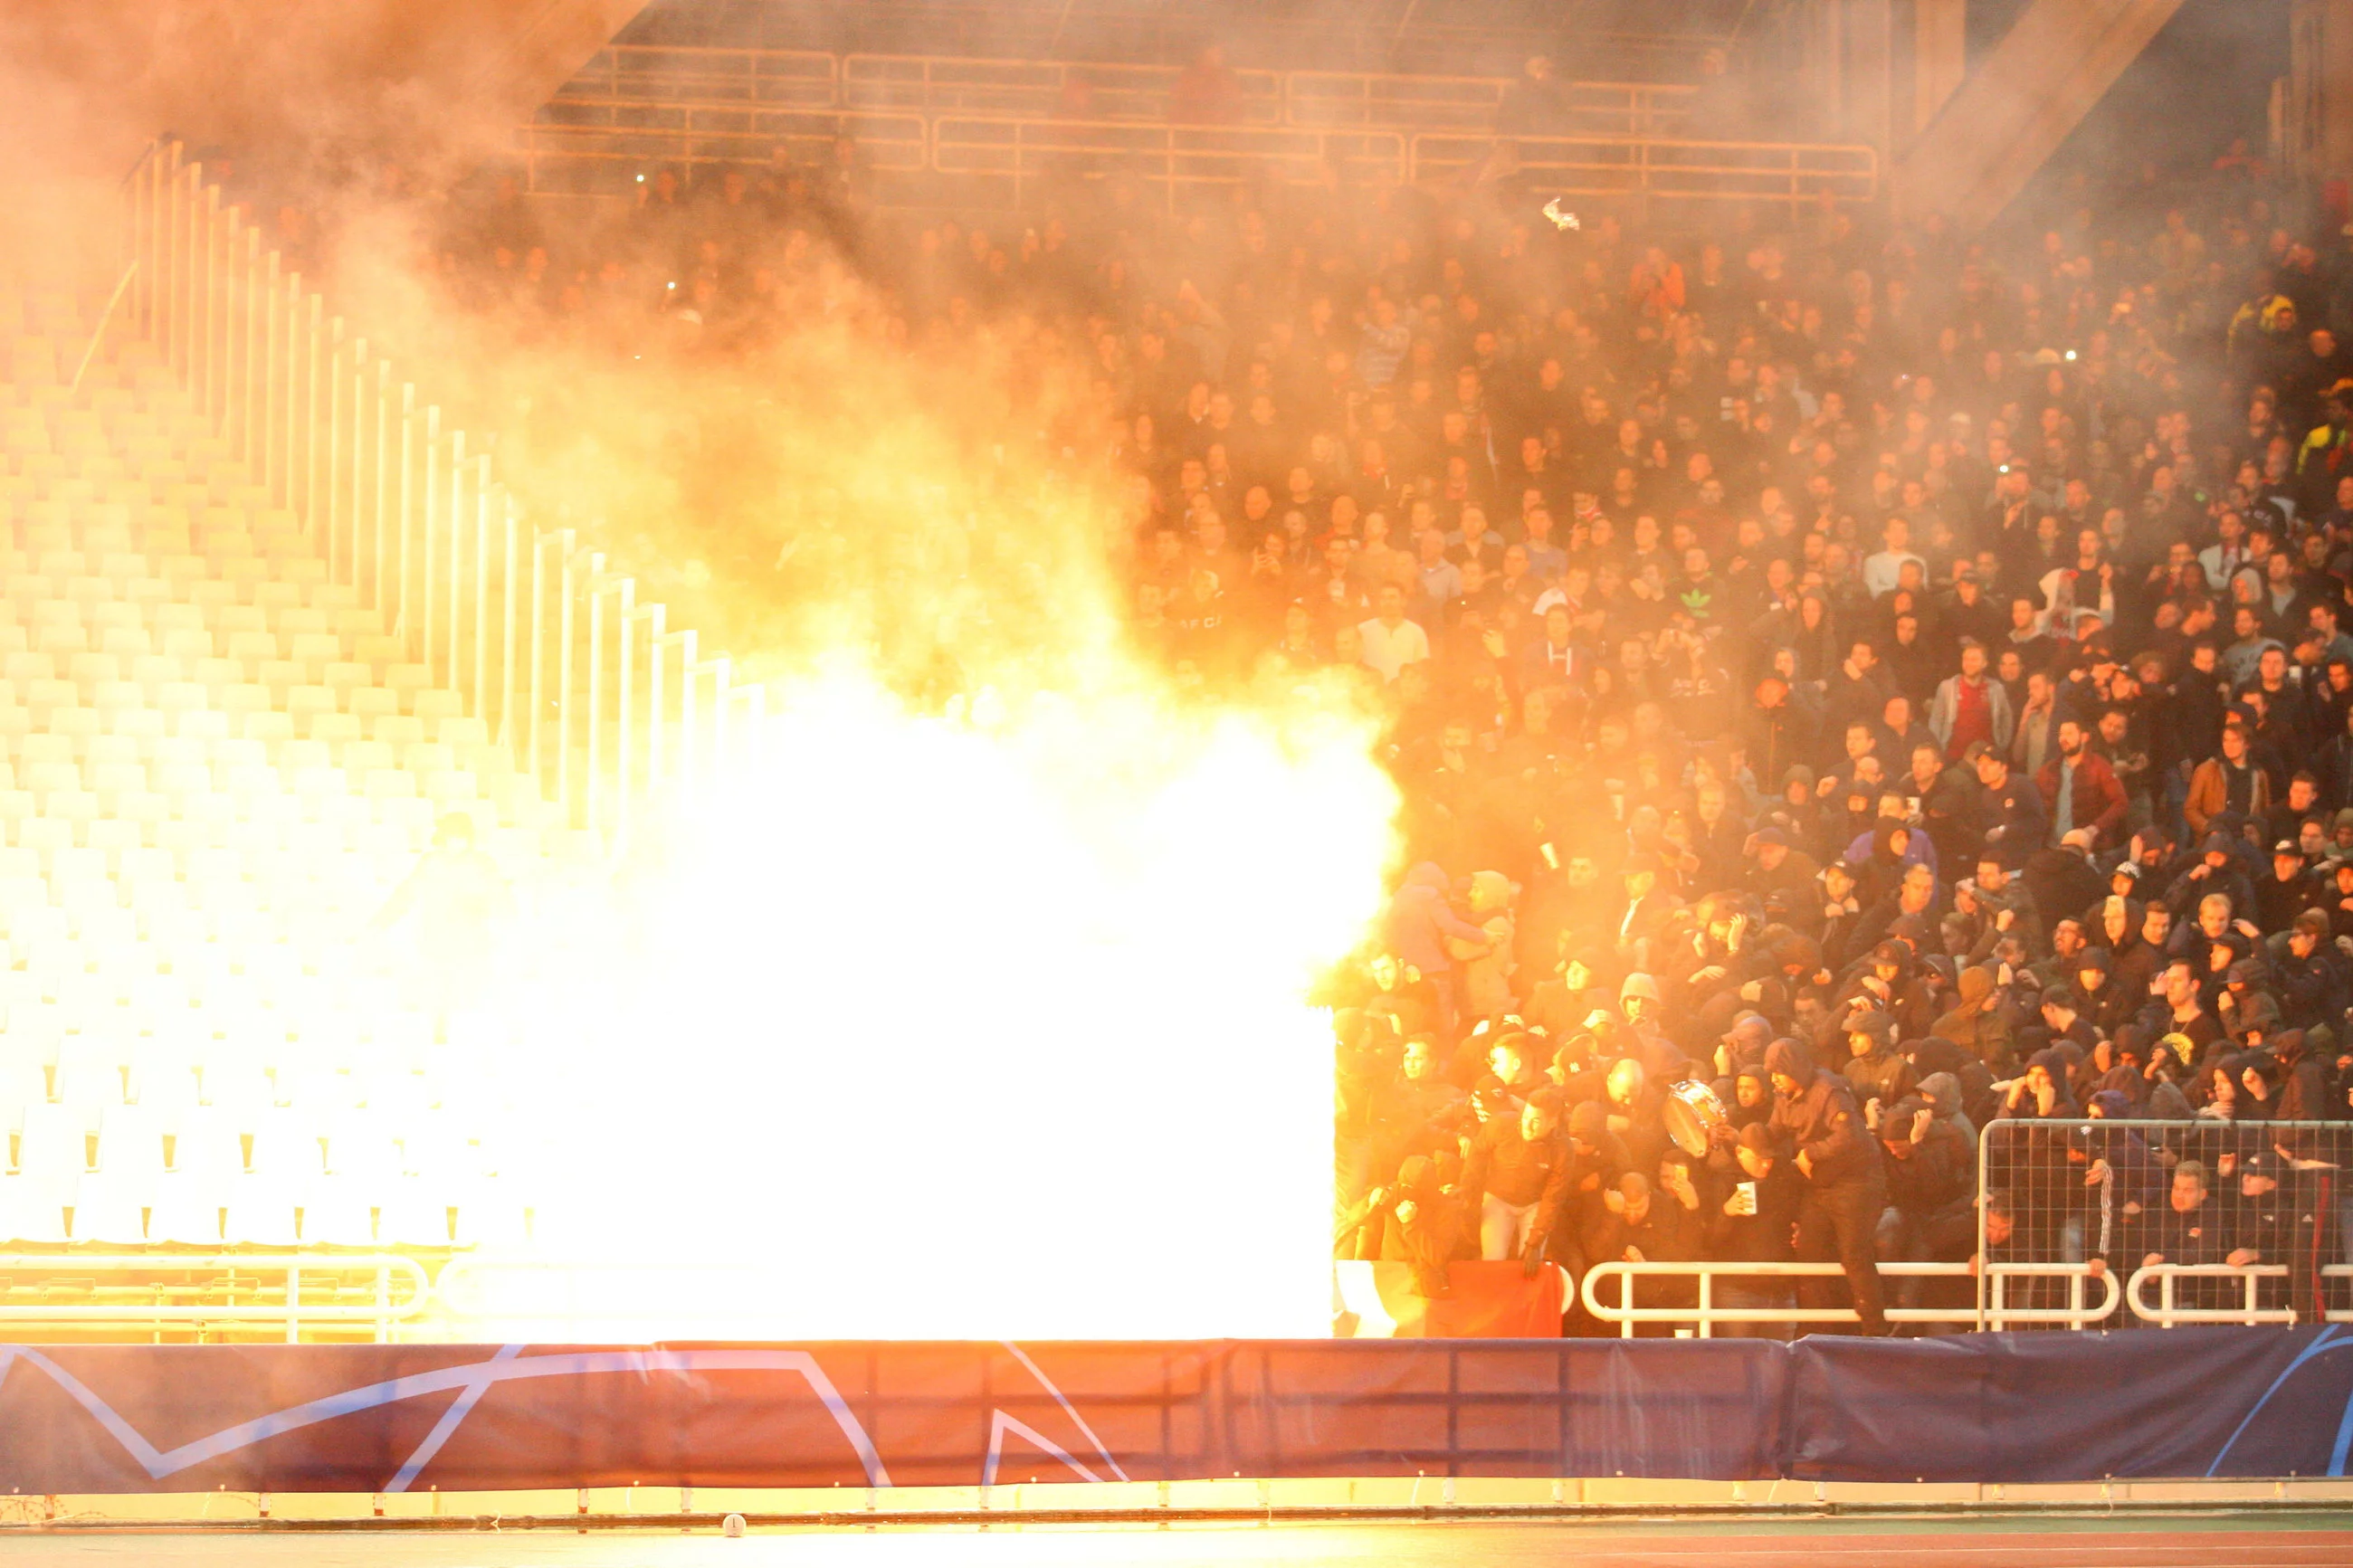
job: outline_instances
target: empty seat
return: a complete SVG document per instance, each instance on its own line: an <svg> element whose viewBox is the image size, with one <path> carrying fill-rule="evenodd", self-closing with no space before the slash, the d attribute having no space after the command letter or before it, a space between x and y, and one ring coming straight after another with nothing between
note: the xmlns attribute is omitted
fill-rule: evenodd
<svg viewBox="0 0 2353 1568"><path fill-rule="evenodd" d="M222 1184L208 1176L173 1172L158 1179L149 1217L148 1233L150 1241L185 1246L217 1247L222 1241Z"/></svg>
<svg viewBox="0 0 2353 1568"><path fill-rule="evenodd" d="M152 1184L103 1172L83 1176L77 1184L70 1213L70 1237L76 1244L141 1247L147 1242L146 1205L152 1194Z"/></svg>

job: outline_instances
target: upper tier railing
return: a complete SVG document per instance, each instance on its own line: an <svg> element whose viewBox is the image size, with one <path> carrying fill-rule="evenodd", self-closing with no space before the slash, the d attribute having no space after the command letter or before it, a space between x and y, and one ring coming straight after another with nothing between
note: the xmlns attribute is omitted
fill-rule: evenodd
<svg viewBox="0 0 2353 1568"><path fill-rule="evenodd" d="M556 96L551 106L752 105L787 108L1166 121L1182 70L1174 67L1074 61L1041 61L629 44L603 48ZM1499 77L1331 71L1240 70L1231 73L1235 116L1243 124L1308 128L1490 129L1512 80ZM1695 88L1660 82L1565 81L1557 84L1567 132L1672 133L1687 120Z"/></svg>

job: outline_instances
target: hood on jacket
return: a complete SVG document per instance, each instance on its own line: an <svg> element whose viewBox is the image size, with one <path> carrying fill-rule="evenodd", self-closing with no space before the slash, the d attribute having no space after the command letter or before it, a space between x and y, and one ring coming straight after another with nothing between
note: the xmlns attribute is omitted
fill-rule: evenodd
<svg viewBox="0 0 2353 1568"><path fill-rule="evenodd" d="M1803 1042L1794 1037L1784 1037L1775 1040L1766 1048L1766 1065L1768 1072L1788 1077L1803 1084L1811 1081L1814 1067L1809 1050Z"/></svg>
<svg viewBox="0 0 2353 1568"><path fill-rule="evenodd" d="M1931 1036L1912 1043L1905 1052L1922 1079L1937 1074L1957 1074L1968 1059L1967 1055L1957 1044L1940 1037Z"/></svg>
<svg viewBox="0 0 2353 1568"><path fill-rule="evenodd" d="M1947 1071L1938 1071L1927 1075L1920 1080L1918 1092L1930 1105L1940 1120L1948 1120L1957 1116L1961 1110L1962 1093L1957 1074Z"/></svg>
<svg viewBox="0 0 2353 1568"><path fill-rule="evenodd" d="M1737 1019L1725 1037L1728 1058L1736 1068L1753 1066L1762 1061L1772 1037L1772 1027L1768 1020L1759 1014L1748 1013Z"/></svg>
<svg viewBox="0 0 2353 1568"><path fill-rule="evenodd" d="M1960 971L1957 986L1960 1004L1965 1007L1972 1007L1981 1003L1995 987L1996 976L1993 971L1982 965L1972 965Z"/></svg>
<svg viewBox="0 0 2353 1568"><path fill-rule="evenodd" d="M1472 873L1468 903L1472 911L1482 915L1507 909L1517 890L1503 873L1492 870Z"/></svg>

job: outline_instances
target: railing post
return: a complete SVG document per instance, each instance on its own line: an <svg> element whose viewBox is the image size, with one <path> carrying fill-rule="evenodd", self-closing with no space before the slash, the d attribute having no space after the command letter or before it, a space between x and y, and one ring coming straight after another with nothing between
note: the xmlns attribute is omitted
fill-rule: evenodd
<svg viewBox="0 0 2353 1568"><path fill-rule="evenodd" d="M432 679L438 588L438 527L443 497L440 470L439 411L438 405L427 410L427 437L424 452L424 501L421 523L422 557L418 617L411 634L417 638L418 660L426 667L428 681ZM451 437L452 452L462 456L462 431Z"/></svg>
<svg viewBox="0 0 2353 1568"><path fill-rule="evenodd" d="M494 507L491 458L486 455L478 458L475 491L475 552L471 712L488 723L487 695L491 518L494 510L504 511L502 496Z"/></svg>
<svg viewBox="0 0 2353 1568"><path fill-rule="evenodd" d="M328 405L323 416L330 436L324 460L331 464L337 455L334 426L341 400L337 376L323 357L327 340L323 297L314 291L308 296L304 326L306 351L302 363L303 386L301 458L303 528L306 534L315 537L322 527L322 395ZM331 581L333 577L334 547L332 471L325 484L330 507L325 522ZM339 363L342 324L339 317L334 323L335 363Z"/></svg>
<svg viewBox="0 0 2353 1568"><path fill-rule="evenodd" d="M512 720L515 707L517 671L516 641L518 631L518 553L520 519L512 495L505 499L502 521L503 536L501 670L498 722L495 737L512 762L514 756Z"/></svg>
<svg viewBox="0 0 2353 1568"><path fill-rule="evenodd" d="M246 257L242 283L245 341L240 372L244 393L240 420L240 453L250 473L267 482L267 442L264 426L268 416L268 388L274 315L274 252L269 254L271 266L265 268L259 229L248 221L242 223Z"/></svg>
<svg viewBox="0 0 2353 1568"><path fill-rule="evenodd" d="M647 623L649 627L646 644L649 674L644 741L638 749L644 757L642 795L650 800L660 781L660 750L663 732L661 661L667 607L659 604L640 605L631 613L631 619ZM628 668L634 668L634 657L628 661Z"/></svg>
<svg viewBox="0 0 2353 1568"><path fill-rule="evenodd" d="M343 320L335 316L328 326L326 441L326 501L324 529L329 582L336 582L348 552L341 533L343 490L340 481L343 453L343 437L344 379L343 367L345 350ZM313 519L305 525L315 530L319 483L314 433L310 500ZM355 485L358 468L356 458L356 400L354 396L354 433L353 470ZM317 373L317 324L314 320L312 370Z"/></svg>
<svg viewBox="0 0 2353 1568"><path fill-rule="evenodd" d="M629 794L628 749L631 732L629 700L631 683L628 658L631 644L629 618L634 605L635 580L604 572L605 559L601 552L592 557L592 574L587 590L589 615L588 826L602 832L626 829ZM609 595L619 599L616 642L619 664L619 700L615 763L612 772L617 805L608 825L605 806L607 771L604 763L605 616L604 601Z"/></svg>
<svg viewBox="0 0 2353 1568"><path fill-rule="evenodd" d="M685 685L686 721L691 728L695 710L693 677L708 673L712 679L712 692L708 774L715 780L721 775L724 756L724 738L733 662L723 655L691 665ZM691 731L684 738L684 746L690 759L688 772L691 778L698 771L691 761L695 742Z"/></svg>
<svg viewBox="0 0 2353 1568"><path fill-rule="evenodd" d="M542 735L547 707L543 671L547 629L543 608L546 548L552 544L563 552L563 558L568 560L572 548L572 533L568 530L549 535L534 531L532 538L532 577L527 621L531 641L528 675L528 714L524 737L530 773L543 796L548 783L542 758ZM568 817L570 800L563 785L564 765L561 753L561 702L559 699L558 797ZM569 595L568 569L561 581L565 591ZM568 671L568 654L559 652L565 669ZM564 635L568 640L568 611L565 619Z"/></svg>
<svg viewBox="0 0 2353 1568"><path fill-rule="evenodd" d="M559 635L556 758L559 799L567 827L579 826L576 816L571 742L575 600L574 572L580 554L573 549L567 530L561 564L561 598L559 607Z"/></svg>
<svg viewBox="0 0 2353 1568"><path fill-rule="evenodd" d="M668 755L664 730L668 708L662 656L665 649L676 647L681 655L681 717L679 730L673 731L681 742L687 738L685 700L691 681L687 673L694 659L695 634L691 630L660 634L659 622L651 657L652 682L651 705L655 732L649 742L649 753L656 765L651 784L658 787L677 775L691 784L691 773L683 768L690 749L681 744L676 757Z"/></svg>
<svg viewBox="0 0 2353 1568"><path fill-rule="evenodd" d="M415 630L410 618L413 540L417 525L417 443L418 414L414 383L404 383L401 388L398 574L391 633L399 638L404 655L409 651ZM438 407L426 410L425 450L428 480L432 452L438 432Z"/></svg>
<svg viewBox="0 0 2353 1568"><path fill-rule="evenodd" d="M195 362L192 384L200 388L199 407L219 428L225 424L224 377L221 362L227 339L227 315L220 253L225 242L218 206L218 187L201 184L201 163L190 165L190 182L201 194L191 220L195 233L196 263L191 277L195 298L192 305L193 355Z"/></svg>
<svg viewBox="0 0 2353 1568"><path fill-rule="evenodd" d="M373 575L366 601L381 614L385 599L385 584L388 563L387 539L389 435L392 414L389 360L379 360L371 397L375 417L374 479L375 489L372 509Z"/></svg>
<svg viewBox="0 0 2353 1568"><path fill-rule="evenodd" d="M465 436L463 431L453 434L448 501L448 599L447 655L443 668L443 684L456 689L460 682L460 644L462 622L462 590L466 563L464 538L468 509L464 497L470 466L465 455Z"/></svg>

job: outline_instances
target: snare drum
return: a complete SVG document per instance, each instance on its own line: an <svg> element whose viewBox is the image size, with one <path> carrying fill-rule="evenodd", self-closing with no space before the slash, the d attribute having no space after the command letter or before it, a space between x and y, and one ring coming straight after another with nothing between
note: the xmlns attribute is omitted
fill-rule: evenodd
<svg viewBox="0 0 2353 1568"><path fill-rule="evenodd" d="M1692 1080L1672 1086L1662 1109L1665 1129L1677 1146L1694 1157L1705 1154L1715 1130L1728 1125L1728 1116L1721 1100L1707 1085Z"/></svg>

